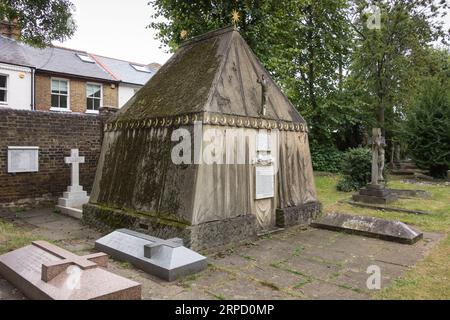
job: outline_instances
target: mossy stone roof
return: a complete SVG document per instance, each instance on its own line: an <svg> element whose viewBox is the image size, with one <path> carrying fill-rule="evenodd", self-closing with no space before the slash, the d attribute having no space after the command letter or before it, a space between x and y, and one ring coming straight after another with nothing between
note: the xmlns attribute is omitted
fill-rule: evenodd
<svg viewBox="0 0 450 320"><path fill-rule="evenodd" d="M233 28L225 28L211 32L190 40L183 44L169 60L150 80L110 121L131 121L204 112L212 112L238 116L259 117L261 102L261 87L256 80L263 74L270 80L269 95L266 118L277 120L297 122L304 122L304 120L284 95L258 60L239 33Z"/></svg>

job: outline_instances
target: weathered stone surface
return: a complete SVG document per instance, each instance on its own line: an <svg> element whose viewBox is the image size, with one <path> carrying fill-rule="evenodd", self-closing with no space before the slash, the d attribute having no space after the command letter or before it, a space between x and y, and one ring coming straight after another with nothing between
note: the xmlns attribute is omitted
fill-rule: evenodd
<svg viewBox="0 0 450 320"><path fill-rule="evenodd" d="M380 204L375 204L365 203L361 202L347 201L350 205L358 207L374 209L375 210L382 210L389 211L406 213L411 214L413 214L428 215L433 213L419 210L414 210L399 208L397 207Z"/></svg>
<svg viewBox="0 0 450 320"><path fill-rule="evenodd" d="M321 211L321 206L320 202L311 202L303 205L291 207L283 208L278 208L276 212L276 226L281 227L292 226L298 224L308 224L319 216Z"/></svg>
<svg viewBox="0 0 450 320"><path fill-rule="evenodd" d="M377 185L369 184L367 186L360 189L358 194L354 194L352 197L353 200L357 202L362 202L372 204L388 204L393 202L398 199L397 195L392 192L388 189L384 188L385 187L381 185Z"/></svg>
<svg viewBox="0 0 450 320"><path fill-rule="evenodd" d="M390 192L398 196L399 197L408 197L427 198L431 198L431 193L424 190L419 190L401 189L389 189Z"/></svg>
<svg viewBox="0 0 450 320"><path fill-rule="evenodd" d="M168 281L173 281L180 277L201 271L207 267L206 257L205 257L183 246L182 239L177 238L165 240L126 229L121 229L115 231L96 241L94 246L101 251L106 252L117 259L129 262L148 273Z"/></svg>
<svg viewBox="0 0 450 320"><path fill-rule="evenodd" d="M318 228L340 231L373 237L401 243L412 244L423 238L423 234L413 229L407 225L399 221L386 220L373 217L360 216L338 213L331 213L312 223L311 226Z"/></svg>
<svg viewBox="0 0 450 320"><path fill-rule="evenodd" d="M228 219L220 220L191 226L173 221L166 221L162 219L143 214L130 214L122 210L106 208L92 204L87 204L83 206L83 222L87 224L92 225L106 232L111 232L116 229L125 228L130 229L160 238L173 238L177 237L183 239L185 246L195 250L212 250L216 248L231 244L238 243L245 240L254 240L257 236L256 216L250 214Z"/></svg>
<svg viewBox="0 0 450 320"><path fill-rule="evenodd" d="M46 300L46 299L63 300L121 299L141 299L141 285L135 282L106 271L99 267L106 267L108 262L107 254L97 253L85 256L78 256L44 241L36 241L32 244L0 256L0 274L7 280L15 286L26 296L31 299Z"/></svg>

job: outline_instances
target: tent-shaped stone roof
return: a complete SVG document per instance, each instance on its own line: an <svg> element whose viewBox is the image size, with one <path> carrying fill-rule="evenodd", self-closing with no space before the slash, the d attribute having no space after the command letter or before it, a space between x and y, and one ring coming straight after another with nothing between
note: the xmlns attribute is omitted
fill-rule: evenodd
<svg viewBox="0 0 450 320"><path fill-rule="evenodd" d="M161 117L168 117L197 114L215 114L228 115L249 118L261 118L259 112L261 107L262 91L261 85L256 81L264 74L269 81L266 119L301 124L306 123L272 79L236 29L229 27L211 32L184 42L172 57L130 101L110 120L111 124L115 122L132 122Z"/></svg>

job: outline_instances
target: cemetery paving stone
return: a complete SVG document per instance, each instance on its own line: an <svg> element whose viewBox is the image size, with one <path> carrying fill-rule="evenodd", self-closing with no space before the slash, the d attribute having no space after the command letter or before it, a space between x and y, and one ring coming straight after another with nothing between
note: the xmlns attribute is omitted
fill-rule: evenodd
<svg viewBox="0 0 450 320"><path fill-rule="evenodd" d="M137 269L127 263L110 259L108 270L142 284L142 299L369 299L373 291L366 289L367 267L374 264L381 268L381 276L382 288L390 284L420 260L444 237L440 234L432 233L424 233L424 239L413 245L406 245L331 231L295 226L275 234L261 237L256 241L208 255L208 268L200 273L188 276L170 283ZM8 221L43 240L55 240L57 245L79 255L93 253L95 240L103 236L99 232L83 225L76 219L53 213L51 209L37 209L13 214L8 210L0 209L0 218ZM24 295L0 277L0 299L24 299Z"/></svg>

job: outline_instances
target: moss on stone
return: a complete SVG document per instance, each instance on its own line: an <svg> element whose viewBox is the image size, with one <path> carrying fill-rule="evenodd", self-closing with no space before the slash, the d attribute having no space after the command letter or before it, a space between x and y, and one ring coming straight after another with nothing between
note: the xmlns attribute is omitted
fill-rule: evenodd
<svg viewBox="0 0 450 320"><path fill-rule="evenodd" d="M103 204L89 204L95 207L100 210L97 215L99 219L111 226L118 228L129 227L134 224L143 219L146 220L150 219L152 223L155 223L172 227L183 229L190 226L189 222L185 221L178 216L165 213L157 212L141 212L128 209L111 208Z"/></svg>
<svg viewBox="0 0 450 320"><path fill-rule="evenodd" d="M133 99L125 107L124 111L119 113L110 121L117 121L140 120L154 117L185 114L201 111L206 102L215 75L220 64L220 57L217 56L217 38L213 37L202 41L193 45L188 45L180 49L174 57L160 69L144 87L140 89Z"/></svg>

